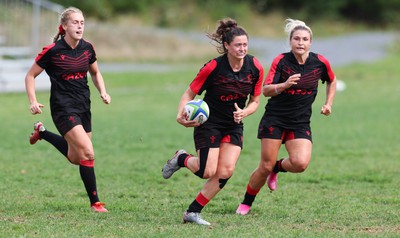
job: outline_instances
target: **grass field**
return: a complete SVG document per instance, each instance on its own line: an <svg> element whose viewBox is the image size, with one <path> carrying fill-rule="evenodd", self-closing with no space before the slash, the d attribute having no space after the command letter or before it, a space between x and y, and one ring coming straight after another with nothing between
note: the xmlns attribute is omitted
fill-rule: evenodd
<svg viewBox="0 0 400 238"><path fill-rule="evenodd" d="M38 99L47 106L40 116L30 116L26 94L0 94L1 105L0 182L0 237L367 237L400 237L400 205L399 186L400 150L397 144L400 140L399 107L400 91L398 62L400 58L398 54L378 63L366 65L354 65L334 70L339 78L347 83L347 89L337 94L331 117L321 116L318 112L324 100L324 84L316 101L312 124L314 140L313 158L307 171L301 174L280 174L278 190L271 194L264 188L258 196L249 215L244 217L235 214L236 207L242 199L249 175L259 162L259 142L256 138L256 129L267 99L263 97L262 104L257 113L245 120L245 140L244 149L234 174L223 191L214 198L203 211L202 216L213 224L211 228L194 225L183 225L181 218L184 211L197 194L204 182L183 169L167 181L161 177L161 166L181 147L193 153L192 129L186 129L175 122L177 104L181 95L198 70L197 66L177 72L155 73L104 74L109 91L113 98L111 105L105 106L100 101L97 93L92 89L93 139L96 155L96 172L100 199L107 203L108 214L95 214L90 211L89 204L77 167L71 165L49 144L42 141L33 146L29 145L28 138L34 121L42 120L48 130L55 131L49 112L48 92L38 93Z"/></svg>

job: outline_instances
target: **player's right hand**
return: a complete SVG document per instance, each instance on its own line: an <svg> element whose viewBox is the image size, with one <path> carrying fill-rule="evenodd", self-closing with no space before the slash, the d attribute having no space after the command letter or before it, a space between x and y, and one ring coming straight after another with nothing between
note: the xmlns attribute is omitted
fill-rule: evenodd
<svg viewBox="0 0 400 238"><path fill-rule="evenodd" d="M300 79L301 75L299 72L298 74L294 74L289 77L285 83L287 85L286 88L290 88L292 85L296 85Z"/></svg>
<svg viewBox="0 0 400 238"><path fill-rule="evenodd" d="M186 127L196 127L201 125L201 124L194 120L187 120L188 117L185 111L183 109L182 113L178 114L177 119L176 119L178 123Z"/></svg>

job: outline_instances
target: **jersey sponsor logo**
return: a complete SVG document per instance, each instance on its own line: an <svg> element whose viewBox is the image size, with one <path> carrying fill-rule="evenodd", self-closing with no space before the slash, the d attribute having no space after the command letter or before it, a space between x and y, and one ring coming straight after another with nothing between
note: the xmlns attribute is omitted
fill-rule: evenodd
<svg viewBox="0 0 400 238"><path fill-rule="evenodd" d="M247 96L243 94L235 93L237 94L233 94L225 95L220 96L220 100L225 102L235 100L241 98L247 98Z"/></svg>
<svg viewBox="0 0 400 238"><path fill-rule="evenodd" d="M312 90L300 89L287 89L283 91L287 94L294 95L310 95L312 94Z"/></svg>
<svg viewBox="0 0 400 238"><path fill-rule="evenodd" d="M67 81L72 80L77 80L85 78L87 76L87 72L75 72L77 73L64 74L62 75L62 79Z"/></svg>

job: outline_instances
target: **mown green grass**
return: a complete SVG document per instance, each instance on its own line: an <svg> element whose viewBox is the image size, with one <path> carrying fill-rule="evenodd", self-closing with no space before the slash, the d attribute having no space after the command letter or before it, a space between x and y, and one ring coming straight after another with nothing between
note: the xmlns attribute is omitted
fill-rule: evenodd
<svg viewBox="0 0 400 238"><path fill-rule="evenodd" d="M183 169L167 181L161 177L161 168L177 149L184 148L193 153L192 129L181 127L175 120L177 105L181 95L197 72L196 67L178 72L104 74L112 100L111 105L105 106L101 102L96 91L92 90L93 138L96 155L96 172L100 199L107 203L108 214L94 214L89 209L89 205L77 167L71 165L48 143L41 141L33 146L29 145L28 138L34 121L42 120L48 130L55 131L49 112L48 92L38 93L39 101L47 105L42 115L30 116L26 94L0 94L1 105L0 182L0 237L366 237L400 237L400 201L398 185L400 181L399 116L399 104L400 87L398 83L399 68L397 64L400 56L392 56L387 59L376 63L350 66L334 70L337 76L347 84L347 90L337 93L332 116L326 117L318 114L324 100L325 85L321 85L320 92L315 103L312 121L314 144L312 161L308 169L302 174L280 174L278 190L271 194L264 188L258 196L250 214L244 217L235 214L236 207L242 199L249 176L259 162L259 142L256 138L257 126L267 99L263 97L259 112L245 120L245 140L244 149L234 174L223 191L214 198L203 211L203 217L212 223L212 228L182 224L182 213L193 200L204 182ZM281 156L287 155L282 148Z"/></svg>

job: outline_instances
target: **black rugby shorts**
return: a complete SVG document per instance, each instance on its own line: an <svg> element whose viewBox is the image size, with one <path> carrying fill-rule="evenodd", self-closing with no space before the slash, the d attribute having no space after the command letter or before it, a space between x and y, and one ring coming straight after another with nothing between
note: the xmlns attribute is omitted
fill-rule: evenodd
<svg viewBox="0 0 400 238"><path fill-rule="evenodd" d="M86 132L90 132L92 131L91 118L91 113L92 112L88 111L87 112L81 113L71 113L67 114L61 113L58 114L56 113L52 116L54 124L61 135L63 136L70 130L74 127L81 124Z"/></svg>
<svg viewBox="0 0 400 238"><path fill-rule="evenodd" d="M282 144L289 140L296 139L301 139L299 138L311 140L310 141L312 142L312 134L310 126L304 126L294 129L288 129L278 126L272 124L267 118L263 117L260 122L258 130L258 134L257 138L260 139L266 138L267 139L278 139L282 140Z"/></svg>
<svg viewBox="0 0 400 238"><path fill-rule="evenodd" d="M207 123L198 127L194 128L194 140L196 151L202 148L219 148L221 143L230 143L239 146L243 149L243 125L237 125L227 128L222 128L217 125L207 124Z"/></svg>

